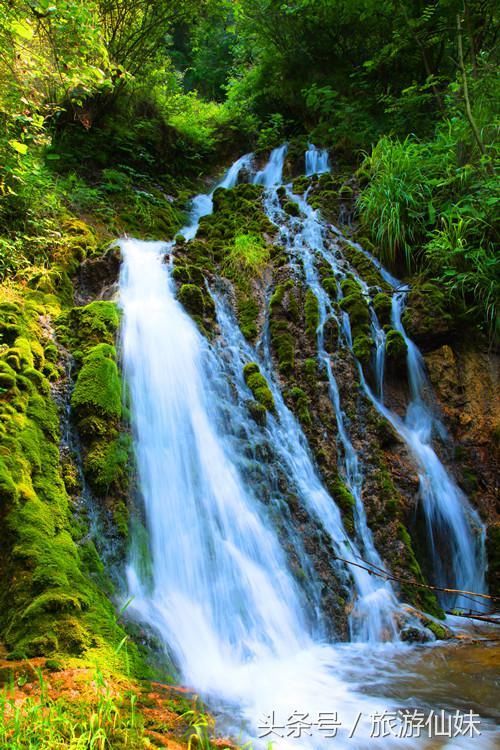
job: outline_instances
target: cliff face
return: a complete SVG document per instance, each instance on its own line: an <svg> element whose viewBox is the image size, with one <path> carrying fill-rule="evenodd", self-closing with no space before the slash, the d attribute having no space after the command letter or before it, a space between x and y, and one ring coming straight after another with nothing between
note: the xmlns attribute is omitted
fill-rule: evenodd
<svg viewBox="0 0 500 750"><path fill-rule="evenodd" d="M499 390L500 358L496 353L488 351L480 342L475 345L469 343L455 344L445 344L428 352L425 357L429 374L445 423L454 441L457 475L460 483L478 509L484 522L488 525L487 542L489 561L488 575L491 594L498 594L500 587L499 573L500 511L498 489L500 449L500 394Z"/></svg>

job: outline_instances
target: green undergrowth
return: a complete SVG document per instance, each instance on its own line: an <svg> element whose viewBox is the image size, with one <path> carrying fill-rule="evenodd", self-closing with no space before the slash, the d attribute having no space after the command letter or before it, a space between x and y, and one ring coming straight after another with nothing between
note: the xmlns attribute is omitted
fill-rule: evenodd
<svg viewBox="0 0 500 750"><path fill-rule="evenodd" d="M488 112L487 93L478 88L475 95L484 103L475 113L481 122L481 137L486 139L480 148L463 113L455 111L457 98L450 95L446 101L450 119L439 124L432 139L421 140L411 135L404 140L382 137L362 164L368 180L359 198L359 212L363 227L375 244L376 252L384 262L408 272L420 271L429 282L437 283L443 296L446 313L471 326L479 327L493 339L498 335L499 262L496 247L498 240L496 225L499 197L499 185L495 167L498 163L498 146L495 141L494 116Z"/></svg>
<svg viewBox="0 0 500 750"><path fill-rule="evenodd" d="M40 669L34 695L20 699L19 692L15 693L14 686L4 688L0 693L0 746L14 750L54 750L59 747L74 750L116 748L143 748L145 739L143 718L137 708L137 693L125 689L121 692L113 691L99 670L93 677L95 688L92 695L75 703L64 697L54 698L49 695L47 684Z"/></svg>

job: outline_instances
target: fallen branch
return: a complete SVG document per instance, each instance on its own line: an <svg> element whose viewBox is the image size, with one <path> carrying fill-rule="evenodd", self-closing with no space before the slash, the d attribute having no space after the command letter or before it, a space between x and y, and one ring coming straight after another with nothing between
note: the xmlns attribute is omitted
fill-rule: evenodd
<svg viewBox="0 0 500 750"><path fill-rule="evenodd" d="M357 567L366 571L375 576L407 585L410 585L430 590L463 595L467 597L479 597L491 601L500 601L500 597L481 593L464 590L434 586L410 579L407 579L396 576L369 562L359 557L365 565L334 555L334 558L347 564Z"/></svg>

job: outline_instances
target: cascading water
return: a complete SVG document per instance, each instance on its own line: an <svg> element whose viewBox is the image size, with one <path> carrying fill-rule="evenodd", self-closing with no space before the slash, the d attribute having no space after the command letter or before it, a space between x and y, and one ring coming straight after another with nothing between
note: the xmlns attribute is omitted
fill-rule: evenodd
<svg viewBox="0 0 500 750"><path fill-rule="evenodd" d="M329 171L330 170L328 149L318 149L313 144L309 144L305 156L305 172L306 176L311 176L315 174L321 174Z"/></svg>
<svg viewBox="0 0 500 750"><path fill-rule="evenodd" d="M260 363L265 373L272 392L276 409L276 417L269 416L267 429L270 441L302 504L324 528L331 539L334 550L339 557L355 562L360 560L361 556L356 544L350 539L343 525L339 509L323 486L310 456L305 437L295 418L286 406L273 374L270 353L266 352L265 358ZM345 570L345 575L351 575L354 583L354 605L350 620L353 641L376 643L382 640L393 640L397 637L393 618L398 605L388 586L359 567L354 566ZM233 377L242 379L241 373L245 362L258 360L257 353L248 345L236 324L216 297L217 317L225 345L234 358ZM362 531L369 535L365 521ZM382 566L380 559L376 555L376 564ZM370 549L374 551L373 544L369 543Z"/></svg>
<svg viewBox="0 0 500 750"><path fill-rule="evenodd" d="M217 188L222 188L229 189L235 186L242 171L251 169L253 154L249 153L244 155L237 160L226 173L223 178L210 193L197 195L192 201L189 222L181 231L182 236L187 240L191 240L195 237L198 227L201 218L211 214L213 210L213 194Z"/></svg>
<svg viewBox="0 0 500 750"><path fill-rule="evenodd" d="M324 330L328 322L335 314L328 295L322 287L314 263L314 253L319 250L325 252L322 229L313 210L308 206L305 200L289 194L298 203L301 214L300 218L289 217L282 211L276 189L267 193L265 204L267 215L280 229L280 240L287 249L294 263L300 262L304 270L307 285L318 299L320 318L317 334L319 360L327 373L331 399L334 406L342 452L340 468L346 484L354 499L355 505L355 527L361 550L353 542L349 541L349 552L342 555L353 562L365 561L381 569L383 564L375 548L366 519L362 496L363 478L358 456L348 435L341 406L338 386L332 370L331 361L324 345ZM396 615L400 611L398 603L390 584L356 566L352 566L351 570L356 590L356 601L350 618L351 638L364 642L375 642L379 640L393 640L397 639ZM328 493L323 489L323 502L314 509L334 541L339 542L339 525L344 540L347 536L341 524L340 515ZM338 516L335 528L327 522L334 506ZM276 173L281 173L283 169L277 169Z"/></svg>
<svg viewBox="0 0 500 750"><path fill-rule="evenodd" d="M436 585L481 593L485 591L485 575L484 528L478 516L441 462L432 446L433 434L443 434L443 429L432 408L425 399L425 391L429 390L422 355L406 334L401 318L408 291L368 253L356 245L376 266L386 281L397 291L393 295L392 326L403 335L407 348L407 364L411 398L404 421L384 405L385 343L386 336L373 309L370 310L375 351L374 363L377 397L372 393L360 368L362 386L378 410L393 426L409 447L419 467L420 493L427 529L427 534ZM324 326L324 311L329 307L328 296L322 288L314 267L315 259L311 251L317 250L330 265L337 277L346 276L345 272L325 246L322 234L322 226L316 212L312 210L305 200L289 194L298 203L302 214L300 219L301 229L296 232L292 254L300 259L305 269L307 283L319 300L321 318ZM329 377L332 399L335 405L340 438L344 447L347 484L356 499L356 506L361 526L367 525L361 498L359 464L343 426L337 386L332 375L329 357L322 352ZM449 607L471 608L471 598L454 595L441 596L442 603ZM351 345L348 315L344 312L342 321L345 335ZM353 275L367 294L366 285L353 268L349 266L349 273ZM374 557L372 548L370 562L381 567ZM346 240L336 228L336 234ZM482 606L478 601L476 608L481 610Z"/></svg>
<svg viewBox="0 0 500 750"><path fill-rule="evenodd" d="M267 188L281 183L282 181L284 161L287 151L287 144L285 144L280 147L273 150L265 167L254 176L253 181L256 184L261 185Z"/></svg>
<svg viewBox="0 0 500 750"><path fill-rule="evenodd" d="M129 592L133 598L131 612L157 630L169 648L185 683L242 713L247 723L245 731L256 737L258 719L273 710L284 717L297 705L306 712L328 711L331 700L340 701L345 728L338 731L342 740L362 710L367 717L378 705L337 676L344 671L342 652L315 641L307 623L303 599L287 567L285 558L262 508L242 482L229 446L219 437L217 379L222 376L218 360L175 298L174 286L163 258L168 245L125 240L121 242L123 261L120 289L123 312L123 353L125 374L130 389L138 471L148 524L152 561L152 580L145 584L139 577L140 564L132 559L129 568ZM320 748L325 740L303 739L302 748ZM359 737L367 739L367 724L359 728ZM297 746L283 739L282 748Z"/></svg>
<svg viewBox="0 0 500 750"><path fill-rule="evenodd" d="M358 609L365 639L371 643L326 645L321 639L320 614L308 610L317 606L315 585L300 587L289 570L286 554L272 524L270 512L242 476L243 459L234 438L237 433L252 434L241 400L246 387L241 376L241 364L258 356L246 342L223 301L214 293L221 335L217 346L209 345L175 298L175 289L165 257L173 244L121 241L123 260L120 287L123 316L123 361L130 392L138 471L150 541L152 562L150 580L143 580L140 560L131 557L128 573L132 613L160 633L184 681L224 710L227 728L257 740L259 718L271 715L282 721L294 710L312 716L338 714L336 746L361 750L400 742L392 736L376 737L370 731L369 717L392 708L378 675L399 673L398 656L408 646L374 643L392 620L393 594L389 588L353 574L358 608L364 599L371 607ZM321 485L299 425L284 404L266 346L260 363L268 378L276 404L276 416L269 416L266 435L308 510L322 521L337 549L349 560L360 553L346 535L337 507ZM345 456L344 471L353 489L361 487L359 467L344 422L332 372L329 376ZM279 748L320 749L326 742L321 732L284 737L277 732L270 737ZM269 163L254 179L268 188L281 182L286 146L274 151ZM356 529L365 556L376 555L370 537L358 491ZM181 232L186 239L195 236L199 218L213 210L211 200L195 199L189 225ZM250 169L251 156L246 156L234 164L220 186L234 185L242 168ZM325 367L329 367L321 333L331 309L323 299L318 341ZM289 245L292 253L308 253L313 245L302 237L301 243ZM428 746L425 736L405 737L404 747ZM379 608L377 585L382 592L390 614ZM295 545L305 570L308 563L298 538ZM398 700L398 706L413 705L411 694ZM372 689L381 699L365 694L367 675ZM306 215L307 232L316 230ZM310 283L318 282L311 272Z"/></svg>
<svg viewBox="0 0 500 750"><path fill-rule="evenodd" d="M404 420L384 405L382 381L379 387L380 399L372 398L380 413L387 418L409 447L419 467L420 499L426 522L428 544L433 566L434 579L437 585L480 593L485 592L485 558L484 527L479 517L440 460L432 445L434 435L443 435L443 428L436 415L433 405L428 403L425 394L430 390L421 353L407 335L401 319L407 293L404 289L393 294L392 325L403 337L407 347L407 368L410 387L410 399ZM445 594L440 597L445 607L482 610L483 606L480 600L461 595ZM381 330L375 315L372 320L375 331ZM366 382L365 389L370 392Z"/></svg>

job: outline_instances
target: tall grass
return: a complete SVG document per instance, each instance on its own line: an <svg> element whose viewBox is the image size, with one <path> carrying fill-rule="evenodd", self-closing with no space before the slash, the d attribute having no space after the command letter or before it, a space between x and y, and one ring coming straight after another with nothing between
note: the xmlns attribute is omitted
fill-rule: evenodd
<svg viewBox="0 0 500 750"><path fill-rule="evenodd" d="M142 730L135 711L135 695L128 699L114 698L101 673L97 671L94 677L95 699L88 703L71 704L60 698L55 700L50 698L41 671L38 675L38 691L36 695L20 699L19 694L15 695L13 684L0 692L0 748L7 750L107 750L111 748L142 748Z"/></svg>
<svg viewBox="0 0 500 750"><path fill-rule="evenodd" d="M268 247L264 245L261 237L251 234L238 234L235 238L234 243L227 248L223 264L223 271L229 278L244 281L260 276L269 262L270 256Z"/></svg>
<svg viewBox="0 0 500 750"><path fill-rule="evenodd" d="M432 218L433 210L432 198L434 185L439 177L439 165L430 159L428 149L425 145L409 138L402 142L384 136L376 145L371 154L365 158L365 166L371 175L370 185L360 194L359 208L363 224L370 229L373 238L377 244L382 260L391 264L403 264L410 269L414 264L419 244L424 236L427 222Z"/></svg>
<svg viewBox="0 0 500 750"><path fill-rule="evenodd" d="M496 220L500 204L500 182L483 164L467 143L467 135L463 122L450 120L438 130L434 140L422 143L410 137L403 141L383 137L362 164L371 179L361 193L358 204L361 223L376 245L376 252L385 263L405 272L417 270L438 283L448 294L451 306L456 308L455 312L481 326L493 340L498 337L498 307L500 295L500 262L497 249L498 235ZM492 165L495 154L491 146L489 159Z"/></svg>

